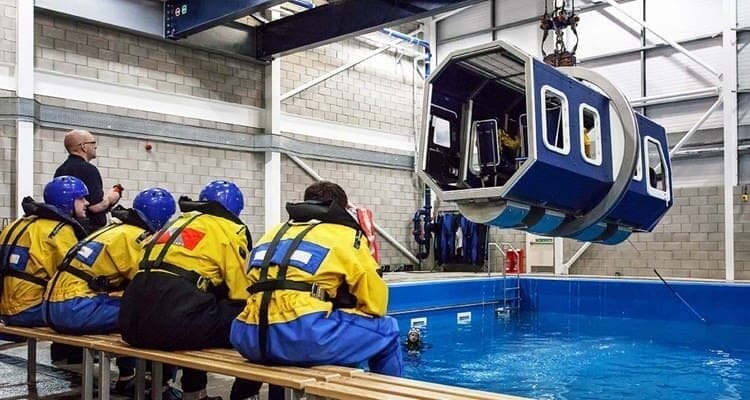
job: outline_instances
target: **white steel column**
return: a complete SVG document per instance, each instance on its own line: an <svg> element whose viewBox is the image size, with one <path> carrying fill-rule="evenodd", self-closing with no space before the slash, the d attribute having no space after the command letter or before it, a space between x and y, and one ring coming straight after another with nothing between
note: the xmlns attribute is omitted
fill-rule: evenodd
<svg viewBox="0 0 750 400"><path fill-rule="evenodd" d="M265 230L268 230L281 221L281 154L278 152L266 152L264 168L265 175L264 184L264 196ZM278 135L280 131L281 105L280 96L280 59L275 59L270 64L265 67L265 84L266 132L272 135Z"/></svg>
<svg viewBox="0 0 750 400"><path fill-rule="evenodd" d="M723 118L724 134L724 221L725 243L725 273L727 281L733 281L735 277L734 220L734 196L733 189L738 183L738 155L737 151L738 141L737 79L737 48L736 37L737 17L737 0L723 0L725 23L723 33L722 63L724 67L722 77Z"/></svg>
<svg viewBox="0 0 750 400"><path fill-rule="evenodd" d="M32 1L26 1L18 0L16 6L17 11L16 20L16 64L15 68L17 95L20 99L34 99L34 5ZM23 197L33 195L34 173L34 122L18 120L16 124L16 152L15 181L16 187L15 208L16 216L24 215L21 205Z"/></svg>
<svg viewBox="0 0 750 400"><path fill-rule="evenodd" d="M562 237L553 237L553 259L554 275L568 275L568 270L564 262L563 255L564 246L564 242Z"/></svg>
<svg viewBox="0 0 750 400"><path fill-rule="evenodd" d="M275 225L281 222L281 153L272 151L265 153L264 172L264 231L268 230ZM265 131L273 137L280 134L281 111L280 59L276 58L265 67ZM272 21L281 18L279 11L270 11L268 17Z"/></svg>

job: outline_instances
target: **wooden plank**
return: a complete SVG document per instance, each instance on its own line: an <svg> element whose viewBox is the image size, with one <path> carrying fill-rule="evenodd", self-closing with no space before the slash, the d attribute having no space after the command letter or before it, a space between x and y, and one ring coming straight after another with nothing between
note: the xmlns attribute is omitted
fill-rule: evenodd
<svg viewBox="0 0 750 400"><path fill-rule="evenodd" d="M363 369L334 365L323 365L321 366L317 366L311 367L312 369L326 371L336 373L342 376L351 377L355 375L364 373Z"/></svg>
<svg viewBox="0 0 750 400"><path fill-rule="evenodd" d="M32 328L28 328L0 325L0 332L28 338L32 338L43 341L51 341L56 343L60 343L83 348L92 348L93 342L84 336L77 336L60 334L49 328L44 327Z"/></svg>
<svg viewBox="0 0 750 400"><path fill-rule="evenodd" d="M466 399L489 400L521 400L525 398L520 397L464 388L433 383L391 376L362 371L364 372L356 373L352 376L358 379L362 379L396 385L401 387L422 389L432 391L436 393L459 394Z"/></svg>
<svg viewBox="0 0 750 400"><path fill-rule="evenodd" d="M321 381L328 381L341 376L339 374L326 371L320 371L302 367L282 366L267 366L259 364L253 364L248 361L236 351L225 349L208 349L210 350L187 351L181 351L177 353L192 357L199 357L221 362L225 362L240 366L250 366L260 368L265 368L269 370L291 375L312 378ZM233 353L228 354L225 352L214 352L211 350L228 350Z"/></svg>
<svg viewBox="0 0 750 400"><path fill-rule="evenodd" d="M456 388L451 392L436 392L428 388L399 386L399 384L374 381L368 379L343 377L332 380L333 383L389 394L398 395L403 395L423 400L465 400L468 398L461 392L461 388Z"/></svg>
<svg viewBox="0 0 750 400"><path fill-rule="evenodd" d="M315 382L305 386L305 395L312 395L334 400L419 400L417 398L400 395L381 393L348 386L341 384L329 382Z"/></svg>
<svg viewBox="0 0 750 400"><path fill-rule="evenodd" d="M94 349L121 355L126 355L188 368L237 377L243 379L265 382L298 390L302 390L307 383L316 382L314 378L295 376L272 370L267 367L258 367L250 364L240 365L203 358L198 358L173 352L137 348L131 347L124 343L106 342L94 342Z"/></svg>

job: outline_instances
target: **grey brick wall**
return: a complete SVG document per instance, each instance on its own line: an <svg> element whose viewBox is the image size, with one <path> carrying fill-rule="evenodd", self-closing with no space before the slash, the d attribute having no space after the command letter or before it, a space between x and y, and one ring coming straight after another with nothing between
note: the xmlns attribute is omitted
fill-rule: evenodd
<svg viewBox="0 0 750 400"><path fill-rule="evenodd" d="M347 192L350 202L373 210L375 222L412 251L416 249L411 238L411 217L420 201L418 192L412 182L410 171L385 169L324 161L305 159L305 163L311 167L323 178L338 183ZM285 155L282 159L282 203L301 200L306 187L315 181ZM401 264L411 262L381 237L378 241L380 246L381 264ZM282 219L288 217L285 211L282 211Z"/></svg>
<svg viewBox="0 0 750 400"><path fill-rule="evenodd" d="M37 12L35 16L35 68L127 85L253 106L263 107L263 68L258 64L181 46L174 42L160 41L48 14Z"/></svg>
<svg viewBox="0 0 750 400"><path fill-rule="evenodd" d="M15 216L14 198L15 194L15 171L16 129L15 124L11 121L0 121L0 153L3 157L0 157L0 224L3 218L7 218Z"/></svg>
<svg viewBox="0 0 750 400"><path fill-rule="evenodd" d="M413 155L414 151L406 151L385 147L377 146L370 143L352 142L351 141L335 140L306 135L281 132L280 135L286 137L299 141L332 145L365 150L401 155Z"/></svg>
<svg viewBox="0 0 750 400"><path fill-rule="evenodd" d="M656 268L662 275L673 277L706 278L724 279L725 275L724 264L724 240L723 187L702 187L700 188L685 188L675 190L675 202L673 207L653 232L632 235L630 241L613 247L593 244L571 269L571 274L584 274L613 275L617 272L627 276L655 276L652 270ZM735 237L736 279L750 279L750 213L750 203L742 203L739 199L742 190L738 186L735 190ZM581 244L566 240L566 261Z"/></svg>
<svg viewBox="0 0 750 400"><path fill-rule="evenodd" d="M90 103L56 97L35 95L35 99L41 103L47 105L106 114L138 118L155 121L159 121L183 125L193 126L212 129L217 129L235 132L239 134L250 134L263 132L263 129L193 118L136 110L122 107L110 106L100 104Z"/></svg>
<svg viewBox="0 0 750 400"><path fill-rule="evenodd" d="M0 62L4 63L15 64L16 50L16 31L15 27L16 23L16 0L0 0Z"/></svg>
<svg viewBox="0 0 750 400"><path fill-rule="evenodd" d="M412 80L412 59L404 57L399 63L396 56L386 52L374 57L355 67L286 100L282 104L283 111L313 118L379 130L409 136L413 135L415 107ZM368 44L352 39L335 43L283 57L281 64L281 85L283 93L360 57L373 49ZM416 93L416 104L422 104L422 92L420 79L416 78L419 86Z"/></svg>
<svg viewBox="0 0 750 400"><path fill-rule="evenodd" d="M126 189L122 205L129 207L134 196L142 189L153 186L160 186L172 191L174 196L187 195L195 199L202 188L210 181L216 179L227 179L236 183L242 190L245 196L245 207L241 217L249 227L254 237L262 231L264 213L261 195L258 188L263 188L263 155L258 153L250 153L155 141L149 141L153 146L153 151L147 152L144 148L146 141L140 139L119 138L102 135L97 135L98 147L97 158L92 162L98 167L103 179L105 188L120 182ZM42 188L52 177L56 168L68 156L61 143L65 130L39 129L35 143L35 196L41 199Z"/></svg>

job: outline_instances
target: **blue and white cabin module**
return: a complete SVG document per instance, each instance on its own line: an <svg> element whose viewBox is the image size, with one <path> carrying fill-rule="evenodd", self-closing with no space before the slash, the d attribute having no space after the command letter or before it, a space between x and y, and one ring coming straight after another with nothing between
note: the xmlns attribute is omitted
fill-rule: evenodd
<svg viewBox="0 0 750 400"><path fill-rule="evenodd" d="M510 44L498 41L452 53L429 79L425 97L424 119L418 158L420 176L442 200L457 203L460 211L472 221L505 228L514 228L545 235L570 237L578 240L612 244L620 243L633 232L651 231L672 205L671 170L665 131L660 125L632 111L624 97L599 76L595 79L569 75L582 73L580 69L559 70L536 59Z"/></svg>

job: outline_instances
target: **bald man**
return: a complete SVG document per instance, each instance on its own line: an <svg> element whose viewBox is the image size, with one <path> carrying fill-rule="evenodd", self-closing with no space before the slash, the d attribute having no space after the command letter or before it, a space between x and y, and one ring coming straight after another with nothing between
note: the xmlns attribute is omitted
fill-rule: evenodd
<svg viewBox="0 0 750 400"><path fill-rule="evenodd" d="M69 156L65 162L59 166L55 173L54 177L65 175L73 176L82 180L89 190L89 194L86 198L90 204L87 211L90 226L93 231L106 225L107 221L106 215L109 209L117 203L121 196L117 189L111 189L105 195L101 176L98 170L90 161L96 158L97 142L94 136L89 132L85 130L74 129L65 134L64 145Z"/></svg>

